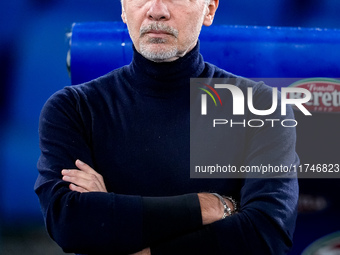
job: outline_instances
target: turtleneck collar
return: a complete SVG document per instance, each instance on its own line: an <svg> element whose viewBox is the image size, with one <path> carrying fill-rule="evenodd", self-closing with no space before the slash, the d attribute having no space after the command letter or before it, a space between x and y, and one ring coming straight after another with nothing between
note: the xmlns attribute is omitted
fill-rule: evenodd
<svg viewBox="0 0 340 255"><path fill-rule="evenodd" d="M149 60L144 57L133 48L134 52L132 63L128 67L128 74L130 79L132 79L130 83L133 88L146 94L161 94L170 92L184 86L189 87L190 82L190 78L197 78L203 71L205 66L203 58L199 51L199 40L197 45L189 52L184 56L172 62L163 62L159 63Z"/></svg>

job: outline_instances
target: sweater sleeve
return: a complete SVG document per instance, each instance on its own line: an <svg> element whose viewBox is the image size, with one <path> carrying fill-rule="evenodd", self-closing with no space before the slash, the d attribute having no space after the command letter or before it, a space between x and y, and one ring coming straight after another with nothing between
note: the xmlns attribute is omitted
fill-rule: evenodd
<svg viewBox="0 0 340 255"><path fill-rule="evenodd" d="M287 178L245 178L243 186L240 192L240 211L236 214L214 223L203 227L200 230L151 246L151 255L186 254L232 254L287 254L291 248L297 213L298 189L298 181L294 173ZM262 128L248 130L245 156L243 165L252 166L268 165L275 166L282 166L299 165L299 160L295 150L296 133L295 128L283 126L279 124L274 127L267 125ZM288 107L286 116L281 116L279 106L277 111L266 118L271 119L294 119L292 108ZM269 109L268 105L262 105L266 102L269 95L264 90L255 97L257 99L256 106L261 105L262 109ZM251 118L255 116L247 116Z"/></svg>
<svg viewBox="0 0 340 255"><path fill-rule="evenodd" d="M47 229L52 238L60 245L65 252L88 254L127 254L136 252L146 247L146 243L153 242L144 237L153 236L143 226L145 209L148 215L162 215L153 219L149 217L147 221L156 226L161 224L164 229L164 235L160 238L168 238L196 230L202 225L201 220L198 197L194 194L166 198L162 203L163 211L159 214L159 208L155 205L159 200L155 198L143 198L139 196L97 192L81 193L71 191L68 187L68 183L62 180L61 169L75 169L74 161L80 159L93 167L91 148L90 130L85 129L84 121L79 111L75 94L64 89L52 96L46 103L41 113L39 127L40 146L41 154L37 165L39 173L35 186L35 191L39 198L43 215ZM177 219L182 224L176 225L169 223L164 223L164 219ZM173 203L177 206L168 210Z"/></svg>
<svg viewBox="0 0 340 255"><path fill-rule="evenodd" d="M224 219L203 227L199 230L173 239L166 242L156 244L151 247L151 255L166 255L175 254L179 255L192 254L210 254L214 255L225 254L248 254L246 255L255 254L287 254L292 246L292 241L295 222L296 219L297 183L296 179L248 179L245 184L240 212ZM252 198L244 204L245 197Z"/></svg>

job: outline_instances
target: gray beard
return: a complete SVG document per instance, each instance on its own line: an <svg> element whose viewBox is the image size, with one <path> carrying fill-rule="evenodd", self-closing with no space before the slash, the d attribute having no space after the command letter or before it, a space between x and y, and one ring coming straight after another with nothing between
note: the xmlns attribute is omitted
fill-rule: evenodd
<svg viewBox="0 0 340 255"><path fill-rule="evenodd" d="M141 55L150 60L156 62L164 62L168 60L169 59L176 57L178 53L178 50L176 46L170 47L169 48L165 50L155 51L150 51L146 45L141 44L140 47L140 51ZM162 44L166 42L166 40L161 38L151 38L149 41L149 43L156 44Z"/></svg>

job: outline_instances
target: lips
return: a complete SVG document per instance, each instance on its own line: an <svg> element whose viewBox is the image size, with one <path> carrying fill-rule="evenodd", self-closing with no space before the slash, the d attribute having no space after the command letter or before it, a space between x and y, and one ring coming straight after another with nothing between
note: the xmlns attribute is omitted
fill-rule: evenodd
<svg viewBox="0 0 340 255"><path fill-rule="evenodd" d="M147 34L156 36L171 35L177 38L178 34L178 31L175 29L162 23L153 23L151 24L141 28L140 32L140 36Z"/></svg>
<svg viewBox="0 0 340 255"><path fill-rule="evenodd" d="M169 34L169 33L165 31L156 30L152 30L147 33L160 34Z"/></svg>
<svg viewBox="0 0 340 255"><path fill-rule="evenodd" d="M172 35L172 36L174 35L166 31L160 30L151 30L145 33L146 34L150 35L153 36L151 35L157 36L161 36Z"/></svg>

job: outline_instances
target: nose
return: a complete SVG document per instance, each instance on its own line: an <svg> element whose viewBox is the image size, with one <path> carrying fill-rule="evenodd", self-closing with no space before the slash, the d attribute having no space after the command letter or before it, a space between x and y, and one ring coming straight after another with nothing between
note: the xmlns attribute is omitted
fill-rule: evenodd
<svg viewBox="0 0 340 255"><path fill-rule="evenodd" d="M155 21L159 21L168 20L170 17L170 13L168 9L166 4L164 4L163 0L153 0L147 13L148 18Z"/></svg>

